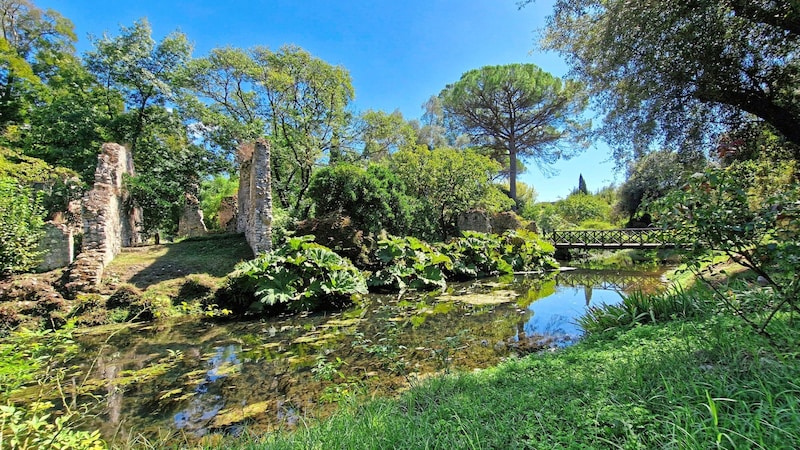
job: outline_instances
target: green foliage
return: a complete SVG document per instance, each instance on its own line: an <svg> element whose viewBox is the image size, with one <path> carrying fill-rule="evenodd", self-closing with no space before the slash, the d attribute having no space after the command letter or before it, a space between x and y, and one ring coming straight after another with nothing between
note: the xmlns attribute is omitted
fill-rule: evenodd
<svg viewBox="0 0 800 450"><path fill-rule="evenodd" d="M417 140L417 135L414 129L404 119L401 113L397 110L390 114L380 111L368 110L361 115L359 129L360 140L363 141L362 159L379 160L403 148L413 147Z"/></svg>
<svg viewBox="0 0 800 450"><path fill-rule="evenodd" d="M796 2L788 0L724 1L703 0L688 2L673 0L631 3L621 0L557 0L542 43L545 49L556 51L565 56L576 77L587 85L596 97L596 103L606 114L602 131L606 139L616 144L617 161L653 143L671 142L681 146L698 148L715 141L719 132L726 129L720 123L734 126L752 120L751 113L769 123L794 143L800 142L800 133L795 125L800 118L800 97L796 89L799 63L796 51L800 38L797 28L798 11Z"/></svg>
<svg viewBox="0 0 800 450"><path fill-rule="evenodd" d="M730 302L723 292L717 292L719 299L741 313L741 317L762 333L767 333L766 329L775 314L787 307L797 311L800 280L798 273L800 266L800 247L797 242L800 231L800 188L795 182L770 185L772 189L765 190L762 183L777 180L782 172L773 162L746 162L733 164L725 169L712 169L692 177L684 188L674 191L650 205L661 226L680 230L676 237L680 243L691 249L689 266L697 275L703 263L715 251L723 252L736 262L753 271L777 292L779 300L767 308L772 312L757 323L751 321L752 316Z"/></svg>
<svg viewBox="0 0 800 450"><path fill-rule="evenodd" d="M0 135L8 125L24 123L27 110L36 104L36 90L41 87L42 81L50 75L49 70L53 65L47 63L53 59L58 60L74 52L73 44L77 39L71 22L53 10L44 11L27 0L7 0L0 3L0 13L3 33L0 39Z"/></svg>
<svg viewBox="0 0 800 450"><path fill-rule="evenodd" d="M423 147L398 151L390 157L389 166L406 187L407 194L414 199L410 204L412 220L411 230L409 234L431 240L443 239L454 234L456 217L462 212L476 208L495 210L513 207L513 202L508 197L499 192L491 180L501 168L497 163L473 150L465 150L461 151L449 148L441 148L430 150Z"/></svg>
<svg viewBox="0 0 800 450"><path fill-rule="evenodd" d="M316 217L334 214L349 216L355 229L376 233L385 230L390 233L404 234L409 231L411 219L410 200L404 193L405 187L394 173L384 166L372 164L366 169L350 164L341 163L316 170L309 187L309 197L314 201Z"/></svg>
<svg viewBox="0 0 800 450"><path fill-rule="evenodd" d="M515 268L503 258L508 253L499 235L469 231L462 232L463 237L456 238L442 247L443 252L451 256L453 260L452 269L448 271L448 275L456 280L463 280L514 273Z"/></svg>
<svg viewBox="0 0 800 450"><path fill-rule="evenodd" d="M696 285L688 290L677 287L662 293L648 294L638 291L624 296L621 302L617 304L603 304L599 306L590 306L584 315L578 318L577 323L587 333L599 333L611 330L627 329L636 325L660 323L667 321L702 316L712 310L715 303L713 293L703 285Z"/></svg>
<svg viewBox="0 0 800 450"><path fill-rule="evenodd" d="M401 238L389 236L379 241L375 254L377 267L368 280L369 286L380 290L403 291L407 289L428 290L445 288L447 280L465 280L525 271L549 270L559 267L552 256L554 252L552 244L542 240L534 233L523 230L518 230L499 235L468 231L446 243L431 245L412 237Z"/></svg>
<svg viewBox="0 0 800 450"><path fill-rule="evenodd" d="M590 194L574 193L564 199L551 203L539 204L531 214L534 221L543 232L548 232L559 229L565 229L582 227L586 224L607 224L613 222L612 213L612 207L607 200L607 196L602 196L598 194Z"/></svg>
<svg viewBox="0 0 800 450"><path fill-rule="evenodd" d="M238 178L216 173L213 177L203 180L200 186L200 205L203 212L204 222L209 229L219 229L220 225L218 215L221 203L223 199L233 196L237 193L239 184Z"/></svg>
<svg viewBox="0 0 800 450"><path fill-rule="evenodd" d="M650 153L638 159L629 165L627 179L620 187L618 191L618 202L614 207L629 218L633 218L639 211L641 204L653 201L680 187L690 175L704 169L704 162L695 159L685 160L677 153L665 150Z"/></svg>
<svg viewBox="0 0 800 450"><path fill-rule="evenodd" d="M458 82L448 86L439 94L446 115L479 144L491 149L495 158L500 161L508 157L511 199L516 199L517 158L531 157L539 164L550 164L561 158L568 158L578 146L566 147L565 142L579 143L587 125L578 118L587 104L580 85L570 81L564 82L532 64L510 64L501 66L487 66L464 73Z"/></svg>
<svg viewBox="0 0 800 450"><path fill-rule="evenodd" d="M0 177L0 276L32 269L38 264L41 253L39 249L39 240L43 234L42 228L44 224L43 219L44 213L39 196L33 194L30 189L19 185L15 179L6 177Z"/></svg>
<svg viewBox="0 0 800 450"><path fill-rule="evenodd" d="M265 253L250 261L240 263L232 274L227 277L224 287L216 294L220 307L229 308L237 313L250 312L260 314L282 307L297 311L339 306L348 301L356 294L364 294L368 291L363 275L346 259L341 257L327 248L313 242L313 236L289 237L286 244L270 253Z"/></svg>
<svg viewBox="0 0 800 450"><path fill-rule="evenodd" d="M462 232L463 237L456 238L441 247L443 252L449 255L453 261L452 268L447 271L448 276L459 280L463 280L511 273L553 269L559 267L552 256L555 250L552 244L542 240L534 233L524 230L511 230L501 235L482 233L470 231Z"/></svg>
<svg viewBox="0 0 800 450"><path fill-rule="evenodd" d="M37 449L42 448L88 450L102 450L108 448L105 442L101 439L99 429L92 432L75 430L70 426L70 422L75 421L80 415L76 413L71 413L54 417L44 412L53 407L52 403L32 403L31 409L21 408L10 405L0 405L0 428L3 434L0 443L7 442L10 449Z"/></svg>
<svg viewBox="0 0 800 450"><path fill-rule="evenodd" d="M434 247L414 237L400 237L388 236L378 241L375 252L378 268L369 276L368 285L379 290L402 291L409 289L421 290L444 289L446 285L444 270L452 266L452 260Z"/></svg>

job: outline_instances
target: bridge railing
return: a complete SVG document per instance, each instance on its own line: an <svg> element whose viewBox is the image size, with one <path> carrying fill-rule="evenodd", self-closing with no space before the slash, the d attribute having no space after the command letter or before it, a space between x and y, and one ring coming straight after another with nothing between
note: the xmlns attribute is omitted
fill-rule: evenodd
<svg viewBox="0 0 800 450"><path fill-rule="evenodd" d="M596 230L559 230L551 232L548 238L558 247L621 247L625 246L634 247L675 247L678 240L678 230L654 228L628 228L626 229Z"/></svg>

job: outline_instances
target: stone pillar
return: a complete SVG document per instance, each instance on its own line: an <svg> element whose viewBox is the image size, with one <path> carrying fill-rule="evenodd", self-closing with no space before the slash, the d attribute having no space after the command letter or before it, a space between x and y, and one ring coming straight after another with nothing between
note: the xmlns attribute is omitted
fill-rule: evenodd
<svg viewBox="0 0 800 450"><path fill-rule="evenodd" d="M253 145L252 152L242 151L243 156L240 160L240 181L238 197L238 217L237 230L244 232L252 251L256 254L271 251L272 200L271 185L270 148L268 142L260 140Z"/></svg>
<svg viewBox="0 0 800 450"><path fill-rule="evenodd" d="M134 174L132 157L124 146L112 143L107 143L102 146L95 175L95 186L84 196L82 214L84 233L81 252L70 268L69 282L67 288L72 291L80 290L84 287L100 283L104 268L120 252L122 247L134 245L142 241L137 227L141 217L141 211L137 208L132 208L129 195L123 189L123 174Z"/></svg>

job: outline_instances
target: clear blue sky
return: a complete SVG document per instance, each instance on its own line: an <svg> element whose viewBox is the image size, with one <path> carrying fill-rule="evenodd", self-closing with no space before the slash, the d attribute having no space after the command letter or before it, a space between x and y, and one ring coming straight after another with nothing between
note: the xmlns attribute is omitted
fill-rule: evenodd
<svg viewBox="0 0 800 450"><path fill-rule="evenodd" d="M391 112L398 108L408 120L422 115L421 105L468 70L486 65L514 63L533 63L558 76L566 75L567 67L557 55L534 52L537 30L551 10L552 0L541 0L519 11L514 0L434 0L376 1L276 0L256 1L238 0L33 0L38 7L54 9L72 21L79 39L78 50L82 53L90 47L88 36L117 35L120 25L128 26L140 18L148 18L156 40L175 30L183 32L194 44L194 57L205 56L210 49L229 45L242 48L263 45L276 49L285 44L296 44L329 63L342 66L351 73L356 94L354 108L357 112L372 109ZM520 178L539 192L539 201L551 201L567 195L578 184L578 175L582 173L590 190L595 190L614 181L613 166L606 147L590 148L580 156L556 164L557 175L546 177L529 161L529 171Z"/></svg>

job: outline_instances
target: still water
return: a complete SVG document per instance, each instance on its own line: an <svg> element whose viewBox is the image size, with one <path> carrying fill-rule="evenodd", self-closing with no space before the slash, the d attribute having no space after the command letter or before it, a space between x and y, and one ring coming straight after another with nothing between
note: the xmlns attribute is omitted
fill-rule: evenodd
<svg viewBox="0 0 800 450"><path fill-rule="evenodd" d="M86 355L69 369L66 395L84 401L94 399L95 407L86 414L85 428L99 428L105 437L124 441L140 433L149 436L178 433L188 440L216 432L237 433L244 425L255 432L278 428L290 428L305 418L324 417L336 408L336 403L353 395L394 395L425 376L455 370L473 370L498 364L502 359L572 344L582 335L574 320L590 305L618 302L626 291L659 289L664 285L659 273L575 270L543 277L517 276L451 285L444 294L369 295L348 310L334 313L279 317L259 321L222 323L198 322L157 323L114 329L99 329L76 336Z"/></svg>

